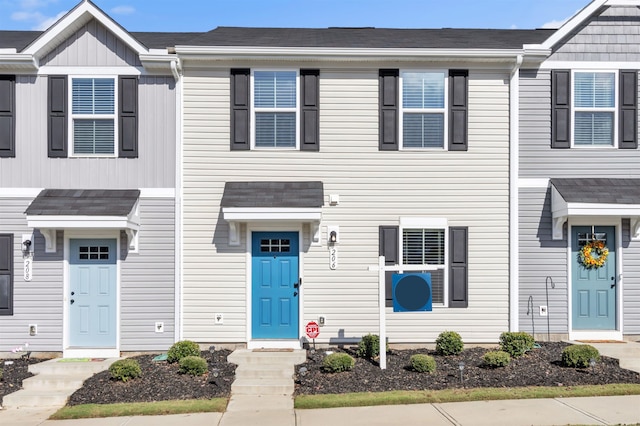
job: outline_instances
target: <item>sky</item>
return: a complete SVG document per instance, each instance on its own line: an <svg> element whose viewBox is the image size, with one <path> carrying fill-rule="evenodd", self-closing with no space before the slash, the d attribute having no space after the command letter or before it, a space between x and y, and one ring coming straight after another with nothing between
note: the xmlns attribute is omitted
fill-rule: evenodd
<svg viewBox="0 0 640 426"><path fill-rule="evenodd" d="M412 28L482 28L509 29L556 28L565 20L587 5L591 0L371 0L131 0L93 0L96 5L129 31L202 32L221 26L267 27L304 27L309 28L344 27ZM76 5L81 0L0 0L0 30L44 30Z"/></svg>

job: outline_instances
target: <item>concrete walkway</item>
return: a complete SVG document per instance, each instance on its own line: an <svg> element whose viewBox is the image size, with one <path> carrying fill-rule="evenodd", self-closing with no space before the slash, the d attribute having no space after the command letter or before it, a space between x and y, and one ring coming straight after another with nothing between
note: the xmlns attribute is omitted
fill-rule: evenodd
<svg viewBox="0 0 640 426"><path fill-rule="evenodd" d="M241 426L256 424L263 426L315 426L404 425L457 426L584 425L607 425L640 424L640 395L626 396L516 400L429 404L302 410L293 410L292 388L293 364L298 362L298 354L292 354L282 368L275 366L280 362L273 359L273 353L245 351L235 351L230 360L239 364L228 409L225 413L200 413L165 416L144 416L56 421L46 420L56 409L11 409L0 411L0 425L21 426L158 426L182 424L198 425ZM621 366L640 372L640 343L591 343L603 355L620 359Z"/></svg>

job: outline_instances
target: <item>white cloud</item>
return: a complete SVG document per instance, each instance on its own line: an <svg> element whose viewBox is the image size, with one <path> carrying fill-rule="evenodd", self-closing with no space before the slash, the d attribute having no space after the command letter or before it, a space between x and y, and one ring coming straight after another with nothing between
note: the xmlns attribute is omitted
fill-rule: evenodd
<svg viewBox="0 0 640 426"><path fill-rule="evenodd" d="M516 24L512 24L510 27L510 29L518 29L517 25Z"/></svg>
<svg viewBox="0 0 640 426"><path fill-rule="evenodd" d="M561 27L568 19L563 19L565 20L554 20L543 24L541 28L548 29L556 29Z"/></svg>
<svg viewBox="0 0 640 426"><path fill-rule="evenodd" d="M63 16L68 12L66 11L62 11L64 12L61 12L57 15L53 17L45 18L37 25L36 29L44 31L56 22Z"/></svg>
<svg viewBox="0 0 640 426"><path fill-rule="evenodd" d="M25 22L31 25L32 29L37 30L45 30L68 12L66 11L61 12L54 16L46 16L41 10L52 4L58 3L58 0L20 0L18 3L18 8L19 10L11 14L11 19L15 21Z"/></svg>
<svg viewBox="0 0 640 426"><path fill-rule="evenodd" d="M122 15L129 15L134 14L136 11L135 7L123 5L121 6L117 6L111 9L111 13L113 14Z"/></svg>

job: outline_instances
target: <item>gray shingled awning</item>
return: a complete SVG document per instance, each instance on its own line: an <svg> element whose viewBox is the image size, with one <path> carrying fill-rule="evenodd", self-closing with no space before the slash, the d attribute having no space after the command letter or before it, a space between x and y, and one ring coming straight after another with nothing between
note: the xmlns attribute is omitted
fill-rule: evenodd
<svg viewBox="0 0 640 426"><path fill-rule="evenodd" d="M323 183L318 181L292 182L278 182L268 181L264 182L226 182L221 203L224 220L228 222L230 227L229 245L240 245L238 224L250 222L274 222L307 223L311 225L311 235L313 243L319 243L319 226L322 214L321 210L324 203Z"/></svg>
<svg viewBox="0 0 640 426"><path fill-rule="evenodd" d="M551 198L551 204L553 224L553 239L562 239L563 235L562 229L563 225L569 217L595 217L630 218L633 238L640 237L640 179L626 178L553 178L550 180L552 189Z"/></svg>
<svg viewBox="0 0 640 426"><path fill-rule="evenodd" d="M33 200L26 210L28 227L38 229L45 236L47 252L55 252L56 246L55 236L58 229L118 229L126 231L129 238L129 246L131 251L137 251L137 236L140 222L138 210L139 190L121 190L45 189Z"/></svg>

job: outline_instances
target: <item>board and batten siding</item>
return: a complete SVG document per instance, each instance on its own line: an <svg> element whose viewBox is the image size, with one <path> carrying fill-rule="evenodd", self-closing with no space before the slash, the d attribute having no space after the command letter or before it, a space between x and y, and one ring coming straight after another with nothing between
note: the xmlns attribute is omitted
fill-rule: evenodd
<svg viewBox="0 0 640 426"><path fill-rule="evenodd" d="M0 159L0 181L3 187L43 187L64 189L81 187L85 189L171 188L175 188L176 128L176 96L174 78L164 76L141 76L139 80L139 110L138 123L139 145L138 158L48 158L47 145L47 76L16 76L16 157Z"/></svg>
<svg viewBox="0 0 640 426"><path fill-rule="evenodd" d="M536 334L568 332L568 314L567 255L566 240L552 240L552 229L550 188L520 188L519 200L519 292L518 305L520 330ZM539 315L539 305L548 305L549 328L545 317Z"/></svg>
<svg viewBox="0 0 640 426"><path fill-rule="evenodd" d="M629 6L627 7L611 7L604 9L600 15L592 17L573 33L567 41L554 51L548 60L555 61L640 61L640 11L637 7Z"/></svg>
<svg viewBox="0 0 640 426"><path fill-rule="evenodd" d="M326 199L329 194L340 194L340 205L322 208L322 246L310 246L307 238L301 249L304 283L301 290L302 324L324 315L327 321L317 341L327 342L342 338L355 339L378 330L378 275L367 268L378 263L378 225L398 225L400 217L447 218L450 226L469 226L469 305L468 309L436 308L430 313L394 313L388 308L387 329L390 342L432 342L443 330L457 330L466 341L496 341L501 332L508 330L508 219L509 101L507 73L471 70L469 78L469 152L419 151L382 152L378 150L378 69L352 70L325 67L320 70L320 152L254 150L250 151L229 151L230 86L229 69L191 70L187 67L184 79L184 321L184 337L202 342L246 342L246 227L242 226L241 247L228 247L228 224L221 219L220 203L225 181L276 180L322 180ZM340 225L339 268L330 271L326 237L326 225ZM214 325L214 313L224 314L224 325Z"/></svg>
<svg viewBox="0 0 640 426"><path fill-rule="evenodd" d="M92 19L40 60L40 66L80 66L84 67L101 66L126 66L141 67L141 63L136 53L104 26L96 20Z"/></svg>
<svg viewBox="0 0 640 426"><path fill-rule="evenodd" d="M550 144L551 132L551 70L522 70L520 76L520 148L519 161L520 165L519 178L587 177L592 175L596 169L600 177L623 178L640 177L640 170L638 166L640 159L640 149L591 148L552 149Z"/></svg>

